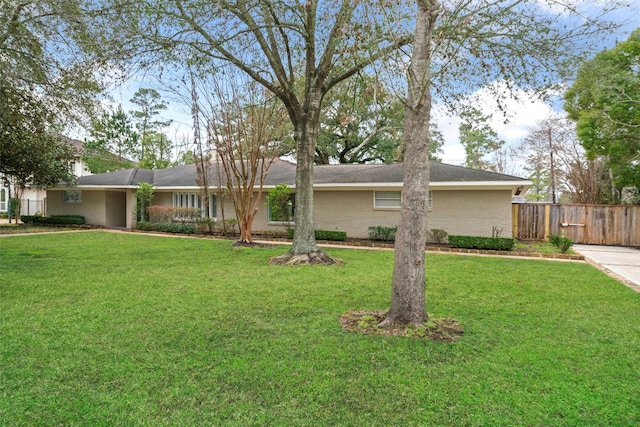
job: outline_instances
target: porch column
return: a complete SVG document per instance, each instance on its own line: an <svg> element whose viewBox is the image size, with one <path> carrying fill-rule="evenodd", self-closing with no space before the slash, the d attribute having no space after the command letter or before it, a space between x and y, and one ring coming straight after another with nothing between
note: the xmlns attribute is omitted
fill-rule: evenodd
<svg viewBox="0 0 640 427"><path fill-rule="evenodd" d="M136 224L135 210L136 210L136 189L126 189L126 227L129 229L134 228Z"/></svg>

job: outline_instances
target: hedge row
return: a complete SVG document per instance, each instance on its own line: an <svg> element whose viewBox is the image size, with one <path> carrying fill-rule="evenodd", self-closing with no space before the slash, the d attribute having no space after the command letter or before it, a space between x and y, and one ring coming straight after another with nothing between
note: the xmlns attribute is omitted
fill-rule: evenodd
<svg viewBox="0 0 640 427"><path fill-rule="evenodd" d="M38 215L21 215L20 218L21 222L31 224L45 224L68 225L80 225L85 223L85 219L84 216L78 215L53 215L49 217L45 217Z"/></svg>
<svg viewBox="0 0 640 427"><path fill-rule="evenodd" d="M151 231L172 233L189 234L196 234L196 226L193 224L171 223L170 222L154 223L139 221L136 225L136 229L143 231Z"/></svg>
<svg viewBox="0 0 640 427"><path fill-rule="evenodd" d="M515 239L511 238L491 237L463 236L452 235L448 235L448 241L450 245L456 248L476 249L509 251L515 246Z"/></svg>
<svg viewBox="0 0 640 427"><path fill-rule="evenodd" d="M347 233L344 231L320 230L315 230L315 238L318 240L341 241L347 240ZM294 229L288 228L287 230L288 238L293 240L294 233Z"/></svg>

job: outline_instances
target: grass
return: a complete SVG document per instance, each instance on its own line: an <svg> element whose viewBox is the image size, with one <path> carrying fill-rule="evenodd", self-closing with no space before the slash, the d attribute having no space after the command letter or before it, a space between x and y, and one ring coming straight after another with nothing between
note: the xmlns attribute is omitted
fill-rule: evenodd
<svg viewBox="0 0 640 427"><path fill-rule="evenodd" d="M534 252L544 254L560 254L561 252L559 248L547 241L524 241L516 240L516 243L513 249L515 251L530 252ZM570 248L566 253L570 254L574 253Z"/></svg>
<svg viewBox="0 0 640 427"><path fill-rule="evenodd" d="M8 223L0 224L0 235L7 234L41 233L46 232L67 231L78 230L78 227L61 226L43 225L32 225Z"/></svg>
<svg viewBox="0 0 640 427"><path fill-rule="evenodd" d="M97 232L5 237L0 240L0 369L0 419L2 425L123 425L276 425L638 425L640 414L640 296L586 264L434 254L427 255L427 309L435 315L453 317L466 327L461 342L447 343L401 337L367 336L343 332L338 317L347 310L381 310L389 307L393 252L334 249L330 254L346 260L340 267L276 267L266 264L267 257L283 253L286 249L233 249L230 242Z"/></svg>

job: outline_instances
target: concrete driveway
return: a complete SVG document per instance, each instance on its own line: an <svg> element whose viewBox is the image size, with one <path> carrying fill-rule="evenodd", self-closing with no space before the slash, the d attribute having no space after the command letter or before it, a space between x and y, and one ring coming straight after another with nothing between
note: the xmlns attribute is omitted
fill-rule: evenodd
<svg viewBox="0 0 640 427"><path fill-rule="evenodd" d="M572 249L576 252L584 256L586 261L594 265L636 291L640 291L640 250L626 247L587 245L573 245Z"/></svg>

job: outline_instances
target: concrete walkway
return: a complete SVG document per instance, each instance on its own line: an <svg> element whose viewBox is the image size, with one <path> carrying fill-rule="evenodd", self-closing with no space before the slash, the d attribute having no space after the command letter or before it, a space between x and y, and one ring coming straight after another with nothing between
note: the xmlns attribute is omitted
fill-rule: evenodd
<svg viewBox="0 0 640 427"><path fill-rule="evenodd" d="M640 250L626 247L587 245L573 245L572 249L576 252L584 256L586 261L602 270L611 276L633 289L640 292Z"/></svg>

